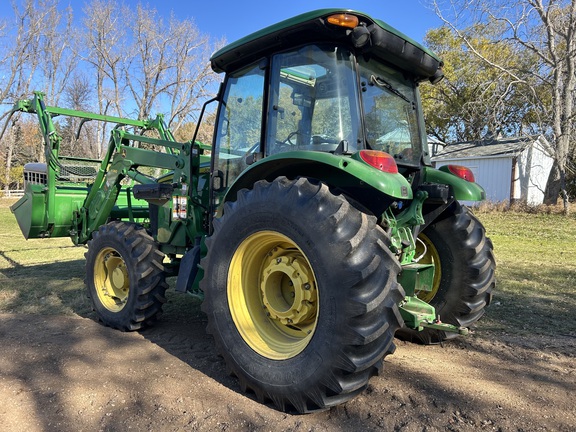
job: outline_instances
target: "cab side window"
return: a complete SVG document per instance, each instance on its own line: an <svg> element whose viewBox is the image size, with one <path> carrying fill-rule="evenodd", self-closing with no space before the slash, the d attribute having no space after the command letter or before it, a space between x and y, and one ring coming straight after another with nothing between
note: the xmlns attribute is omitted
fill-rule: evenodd
<svg viewBox="0 0 576 432"><path fill-rule="evenodd" d="M250 155L261 151L262 112L264 87L264 70L257 66L229 77L227 81L224 99L225 103L220 107L215 145L215 168L219 170L223 181L222 187L226 188L230 186L243 170L247 167Z"/></svg>

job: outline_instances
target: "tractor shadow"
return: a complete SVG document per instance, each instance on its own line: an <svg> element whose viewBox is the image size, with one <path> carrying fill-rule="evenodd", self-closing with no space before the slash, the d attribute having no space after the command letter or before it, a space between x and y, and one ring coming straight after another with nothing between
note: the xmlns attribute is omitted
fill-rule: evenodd
<svg viewBox="0 0 576 432"><path fill-rule="evenodd" d="M85 292L84 284L85 262L82 256L83 251L79 251L78 257L72 256L60 261L58 254L63 248L56 248L55 253L55 261L46 263L25 264L8 251L0 251L0 258L6 261L9 267L0 269L0 294L2 294L2 300L0 304L0 311L15 313L31 313L47 315L62 314L76 314L83 317L92 317L90 304ZM34 254L34 248L25 253Z"/></svg>
<svg viewBox="0 0 576 432"><path fill-rule="evenodd" d="M84 248L56 246L52 248L46 243L37 245L30 242L18 250L0 249L0 313L50 315L76 315L99 323L98 318L87 295L84 282L85 274ZM224 362L216 353L212 337L206 334L206 318L200 309L201 302L188 295L174 292L175 278L168 278L170 287L166 294L167 302L164 306L164 314L154 325L139 332L143 337L194 368L234 391L240 393L237 381L227 375Z"/></svg>
<svg viewBox="0 0 576 432"><path fill-rule="evenodd" d="M207 320L205 315L200 309L201 305L200 301L188 295L176 292L170 288L166 294L167 302L164 306L162 317L154 325L139 332L143 337L163 349L170 354L224 386L240 395L244 395L240 388L238 381L227 373L224 360L217 354L213 338L206 333ZM171 288L175 282L169 280Z"/></svg>

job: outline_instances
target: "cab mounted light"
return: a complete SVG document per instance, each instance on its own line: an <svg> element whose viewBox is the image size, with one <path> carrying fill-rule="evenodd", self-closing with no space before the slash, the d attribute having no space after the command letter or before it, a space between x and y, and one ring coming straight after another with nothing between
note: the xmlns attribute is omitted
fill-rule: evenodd
<svg viewBox="0 0 576 432"><path fill-rule="evenodd" d="M357 16L352 15L343 13L344 14L339 14L331 15L327 17L327 21L331 24L342 27L353 29L358 26L359 20Z"/></svg>
<svg viewBox="0 0 576 432"><path fill-rule="evenodd" d="M442 70L442 65L440 65L440 66L436 72L435 71L434 75L429 78L430 83L434 85L438 84L439 82L443 80L444 76L444 74Z"/></svg>
<svg viewBox="0 0 576 432"><path fill-rule="evenodd" d="M370 40L371 33L365 25L361 24L353 29L350 35L353 43L356 48L360 48L367 44Z"/></svg>
<svg viewBox="0 0 576 432"><path fill-rule="evenodd" d="M350 37L354 46L357 48L361 48L369 42L370 38L370 33L365 23L361 23L357 16L343 13L344 14L336 14L328 16L327 19L328 23L348 29L347 33Z"/></svg>
<svg viewBox="0 0 576 432"><path fill-rule="evenodd" d="M394 174L398 173L398 168L393 156L385 152L373 150L361 150L359 153L361 160L379 170L383 172Z"/></svg>

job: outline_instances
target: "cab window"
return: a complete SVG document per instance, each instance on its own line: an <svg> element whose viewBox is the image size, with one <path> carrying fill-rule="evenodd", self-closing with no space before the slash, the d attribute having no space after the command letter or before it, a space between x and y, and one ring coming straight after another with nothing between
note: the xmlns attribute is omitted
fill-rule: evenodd
<svg viewBox="0 0 576 432"><path fill-rule="evenodd" d="M224 98L219 111L215 144L215 169L217 170L223 184L219 185L222 189L230 186L239 175L250 163L250 156L261 151L262 117L264 86L264 70L257 66L231 76L227 79Z"/></svg>

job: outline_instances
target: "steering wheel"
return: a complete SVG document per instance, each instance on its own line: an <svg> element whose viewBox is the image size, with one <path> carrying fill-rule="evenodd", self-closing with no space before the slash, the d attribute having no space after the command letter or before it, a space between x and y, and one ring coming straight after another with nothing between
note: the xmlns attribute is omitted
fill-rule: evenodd
<svg viewBox="0 0 576 432"><path fill-rule="evenodd" d="M276 148L282 150L290 150L297 146L297 143L292 142L291 139L299 133L296 130L295 132L291 132L285 140L275 140Z"/></svg>
<svg viewBox="0 0 576 432"><path fill-rule="evenodd" d="M258 141L247 150L246 151L234 149L229 149L229 154L240 156L245 156L251 153L252 153L260 146L260 142Z"/></svg>
<svg viewBox="0 0 576 432"><path fill-rule="evenodd" d="M298 135L298 131L293 131L295 132L291 132L285 140L280 143L284 145L296 146L297 144L298 143L293 143L291 140L293 137Z"/></svg>
<svg viewBox="0 0 576 432"><path fill-rule="evenodd" d="M313 135L312 138L312 144L314 145L327 144L338 144L341 140L332 137L328 137L320 135Z"/></svg>

